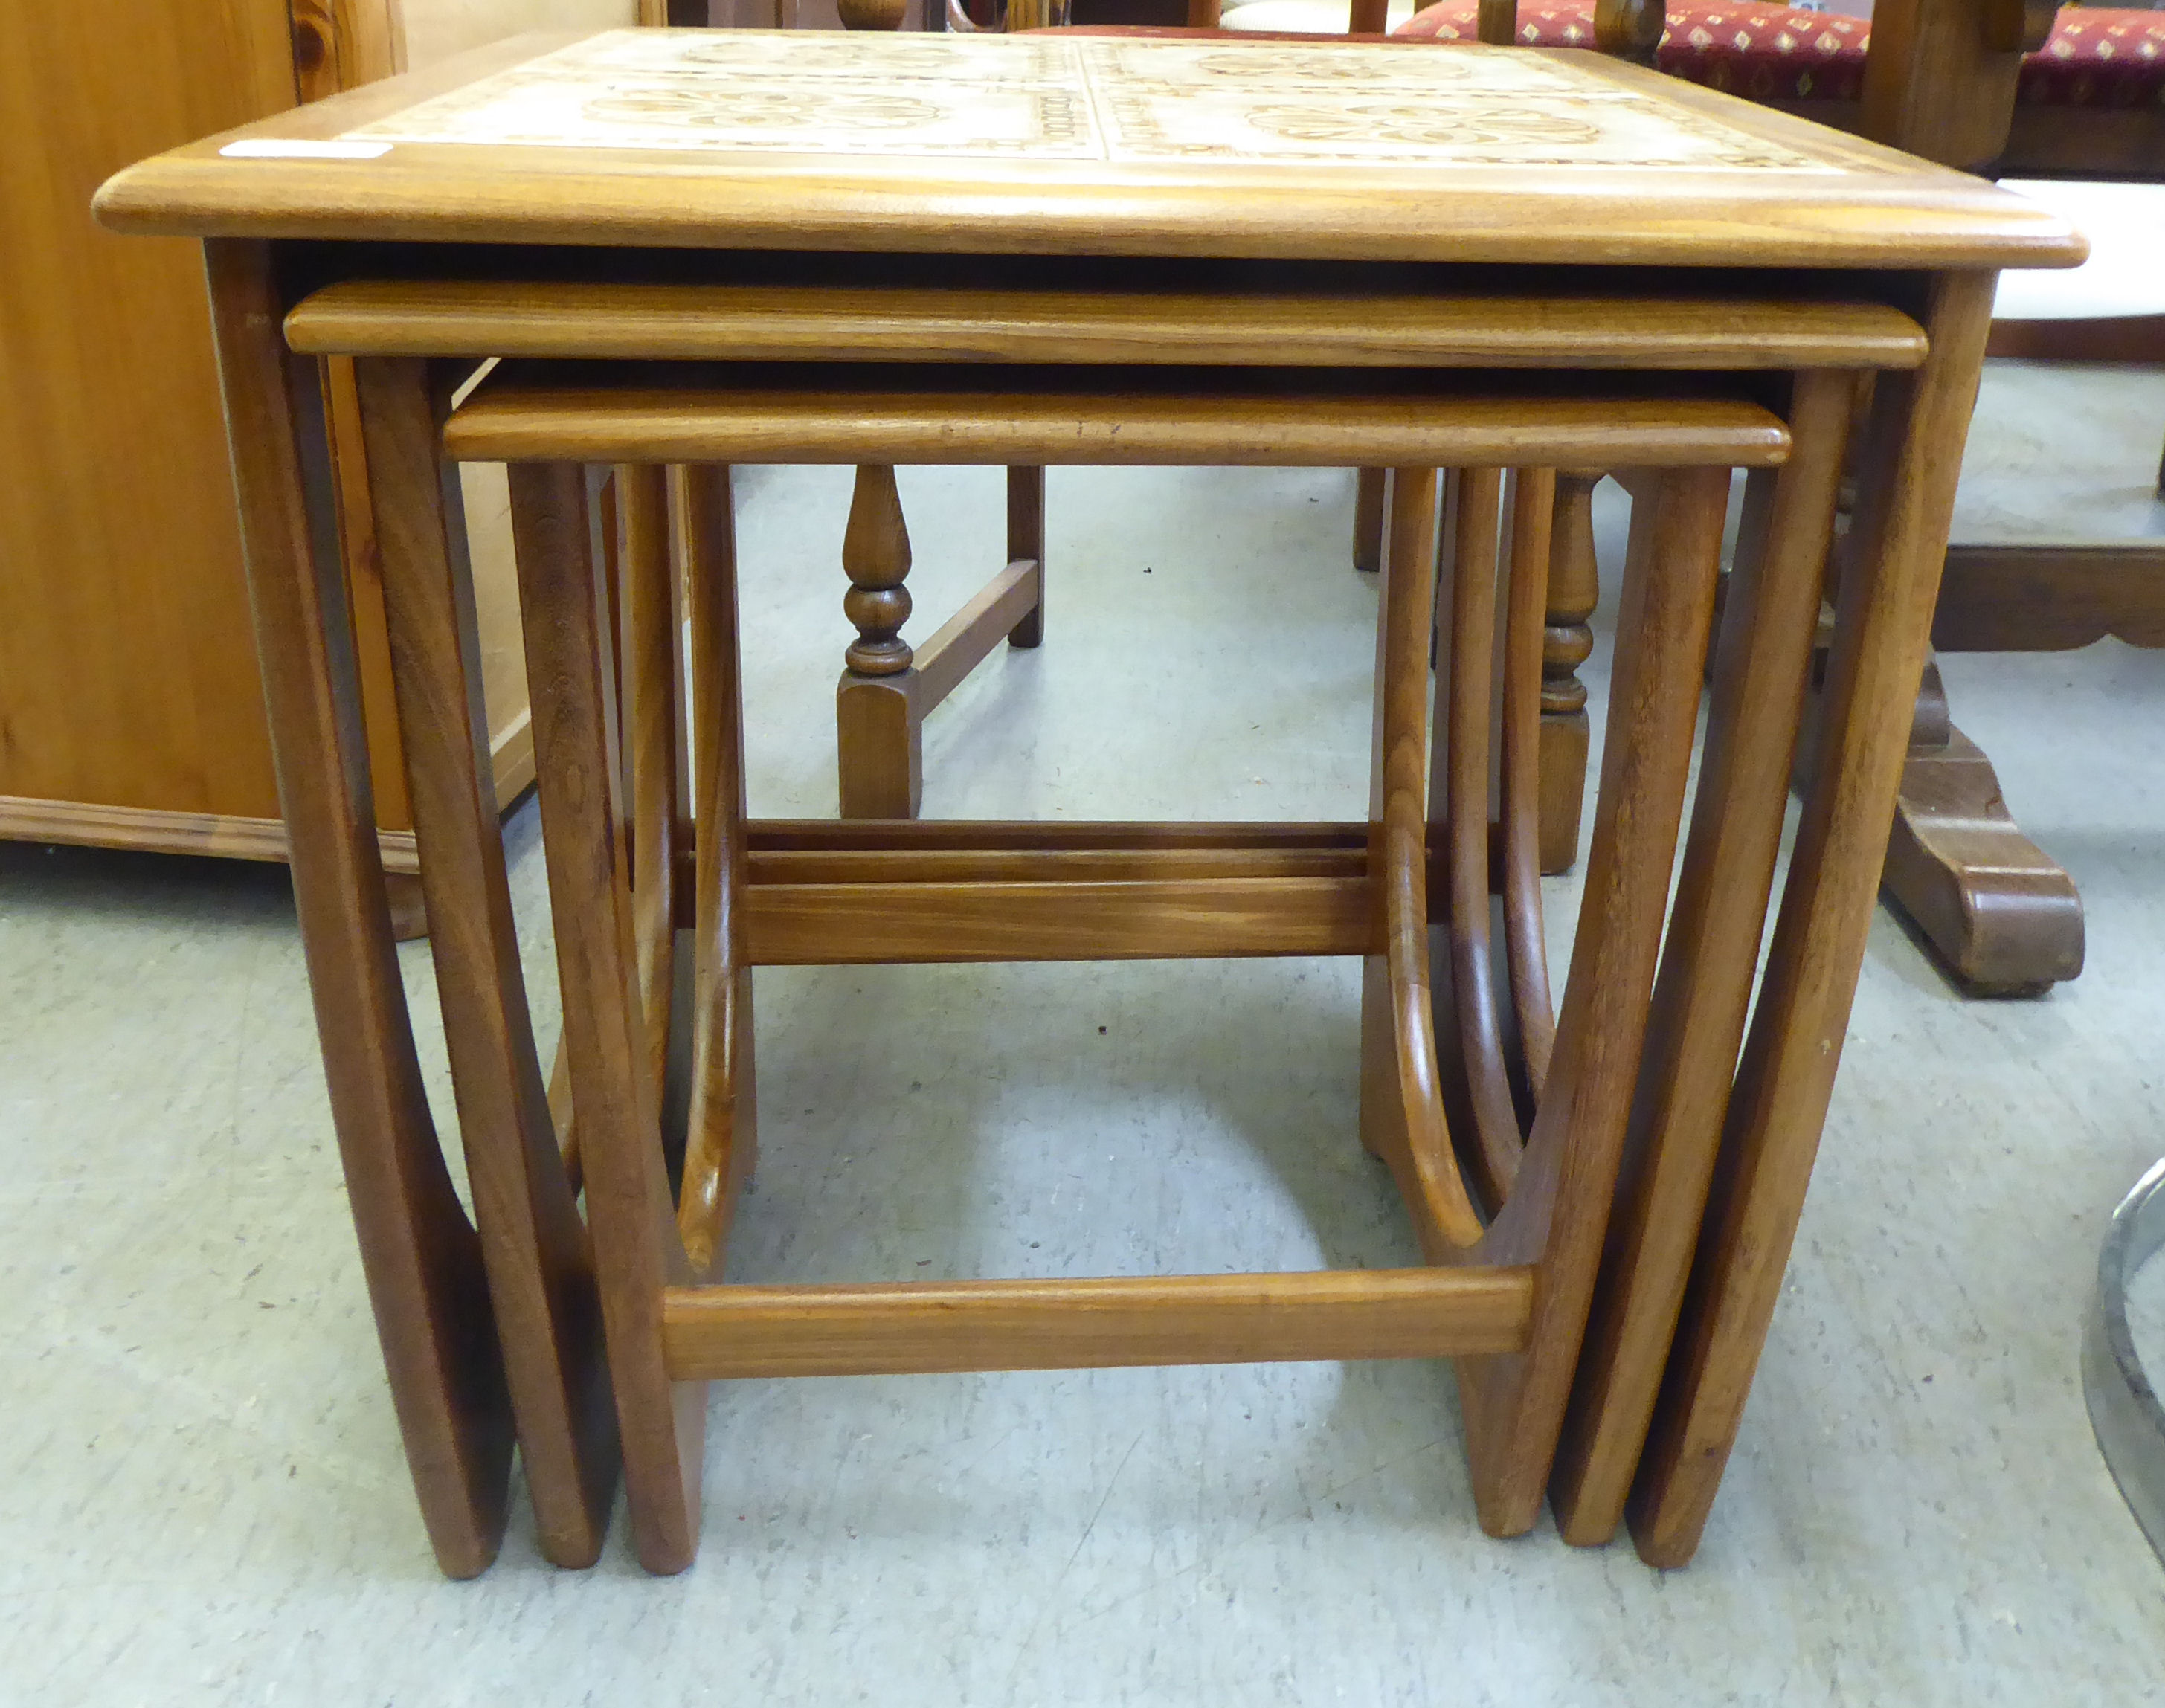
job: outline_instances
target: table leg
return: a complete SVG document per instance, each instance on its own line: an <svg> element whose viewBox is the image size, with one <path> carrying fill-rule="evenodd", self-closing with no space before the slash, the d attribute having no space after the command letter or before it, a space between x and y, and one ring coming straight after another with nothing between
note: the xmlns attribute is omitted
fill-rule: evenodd
<svg viewBox="0 0 2165 1708"><path fill-rule="evenodd" d="M741 678L730 470L711 464L687 470L684 511L693 648L689 700L696 717L694 985L692 1016L692 1089L678 1210L678 1228L693 1276L705 1280L719 1269L737 1196L756 1164L756 1132L751 970L744 944L744 895L749 880Z"/></svg>
<svg viewBox="0 0 2165 1708"><path fill-rule="evenodd" d="M1436 665L1436 736L1431 758L1430 802L1446 849L1447 902L1441 911L1448 954L1450 1010L1455 1022L1457 1106L1451 1112L1467 1129L1457 1135L1477 1200L1493 1209L1505 1201L1525 1144L1504 1062L1504 1044L1496 995L1491 933L1493 714L1497 592L1499 581L1499 508L1504 488L1504 470L1478 468L1460 471L1453 517L1447 614L1441 627L1444 644Z"/></svg>
<svg viewBox="0 0 2165 1708"><path fill-rule="evenodd" d="M1804 801L1773 943L1734 1089L1678 1326L1628 1511L1640 1554L1658 1566L1683 1565L1695 1550L1736 1432L1777 1299L1824 1122L1878 886L1989 318L1994 274L1943 275L1932 281L1924 318L1931 349L1921 370L1880 376L1859 467L1863 472L1854 551L1840 586L1816 769Z"/></svg>
<svg viewBox="0 0 2165 1708"><path fill-rule="evenodd" d="M586 475L576 464L514 464L509 476L525 648L534 694L537 778L563 999L565 1048L602 1299L635 1552L650 1572L681 1571L696 1553L705 1413L704 1383L672 1383L663 1361L661 1318L663 1289L691 1278L672 1206L639 984L624 782L614 728L613 662L593 570Z"/></svg>
<svg viewBox="0 0 2165 1708"><path fill-rule="evenodd" d="M1364 1143L1393 1168L1430 1263L1532 1267L1536 1273L1534 1318L1523 1350L1460 1358L1457 1364L1471 1475L1483 1528L1499 1537L1524 1533L1539 1516L1595 1282L1638 1068L1687 778L1725 508L1726 471L1695 468L1667 472L1654 498L1636 512L1620 623L1620 648L1586 889L1545 1093L1501 1208L1484 1231L1474 1211L1445 1112L1430 968L1451 969L1448 948L1433 958L1426 874L1431 839L1427 655L1435 590L1427 575L1432 475L1394 470L1382 595L1370 832L1378 947L1366 968L1362 1015L1362 1129ZM1467 675L1468 655L1493 649L1493 621L1454 623L1451 649L1437 672L1447 696ZM1495 528L1496 481L1488 478L1461 485L1459 514L1473 531ZM1488 733L1447 715L1444 740ZM1521 661L1516 707L1535 707ZM1530 575L1540 567L1529 552L1514 552L1514 567ZM1485 880L1473 902L1486 915L1492 900Z"/></svg>
<svg viewBox="0 0 2165 1708"><path fill-rule="evenodd" d="M1639 1071L1693 746L1729 481L1725 469L1667 470L1650 498L1635 507L1619 609L1616 653L1585 885L1546 1086L1506 1198L1473 1254L1474 1262L1538 1264L1541 1276L1525 1351L1457 1362L1472 1483L1483 1529L1497 1537L1524 1533L1541 1513L1593 1295Z"/></svg>
<svg viewBox="0 0 2165 1708"><path fill-rule="evenodd" d="M1546 619L1558 478L1554 470L1522 469L1513 472L1508 491L1510 545L1501 692L1497 704L1501 723L1498 773L1499 879L1505 939L1505 964L1514 1027L1515 1080L1536 1108L1545 1092L1555 1036L1555 1008L1547 967L1540 847L1542 813L1541 685L1546 638Z"/></svg>
<svg viewBox="0 0 2165 1708"><path fill-rule="evenodd" d="M1391 1167L1413 1217L1424 1254L1430 1263L1444 1264L1478 1244L1483 1227L1457 1163L1444 1109L1431 967L1428 802L1430 651L1435 625L1437 475L1427 468L1388 472L1383 507L1389 523L1377 562L1382 579L1374 681L1369 858L1377 891L1377 949L1366 959L1362 997L1360 1132L1364 1147Z"/></svg>
<svg viewBox="0 0 2165 1708"><path fill-rule="evenodd" d="M619 727L632 844L635 932L641 1003L657 1107L661 1104L670 1048L675 979L676 836L680 791L677 770L679 691L675 658L682 645L675 607L667 470L659 465L619 466L614 474L622 528L619 555Z"/></svg>
<svg viewBox="0 0 2165 1708"><path fill-rule="evenodd" d="M529 1014L498 828L481 679L478 635L456 469L442 462L438 444L448 400L419 360L362 360L356 366L378 540L396 698L462 1142L525 1471L545 1557L563 1567L591 1566L602 1550L616 1477L616 1444L591 1248L557 1149Z"/></svg>
<svg viewBox="0 0 2165 1708"><path fill-rule="evenodd" d="M1557 476L1547 593L1547 623L1543 648L1539 759L1541 867L1545 875L1567 872L1577 861L1590 738L1584 685L1576 673L1591 654L1593 641L1590 621L1599 600L1599 574L1593 536L1591 496L1604 477L1599 470L1562 470Z"/></svg>
<svg viewBox="0 0 2165 1708"><path fill-rule="evenodd" d="M1836 370L1799 374L1789 414L1794 449L1783 470L1752 471L1715 661L1713 692L1696 800L1666 942L1602 1274L1550 1491L1564 1539L1581 1545L1606 1542L1620 1521L1670 1345L1737 1061L1783 828L1789 765L1809 673L1848 423L1852 376Z"/></svg>
<svg viewBox="0 0 2165 1708"><path fill-rule="evenodd" d="M380 859L316 362L290 355L279 332L285 304L264 244L216 239L206 244L206 260L255 630L298 909L334 1118L364 1269L409 1467L431 1543L446 1574L471 1577L493 1560L506 1521L512 1418L478 1240L459 1205L430 1122L396 959Z"/></svg>

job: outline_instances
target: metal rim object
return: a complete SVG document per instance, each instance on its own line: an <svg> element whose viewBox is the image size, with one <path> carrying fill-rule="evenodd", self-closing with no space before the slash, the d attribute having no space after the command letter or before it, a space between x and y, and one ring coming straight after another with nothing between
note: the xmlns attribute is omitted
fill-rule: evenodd
<svg viewBox="0 0 2165 1708"><path fill-rule="evenodd" d="M2136 1350L2126 1314L2126 1287L2130 1279L2165 1243L2165 1159L2148 1169L2115 1211L2102 1252L2083 1342L2082 1369L2086 1403L2098 1444L2114 1479L2155 1552L2165 1560L2165 1411Z"/></svg>

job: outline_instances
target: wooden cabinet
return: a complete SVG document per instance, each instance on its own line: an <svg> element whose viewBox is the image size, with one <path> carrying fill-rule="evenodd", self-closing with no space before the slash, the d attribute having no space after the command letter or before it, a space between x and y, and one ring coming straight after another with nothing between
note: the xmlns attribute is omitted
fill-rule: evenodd
<svg viewBox="0 0 2165 1708"><path fill-rule="evenodd" d="M285 849L255 656L199 252L193 243L120 239L98 230L88 214L92 192L113 171L153 153L390 70L389 38L349 0L104 0L94 6L0 0L0 837L279 859ZM508 799L532 775L499 477L471 483L499 796ZM410 875L416 865L393 725L371 543L354 541L353 569L380 825L388 869Z"/></svg>

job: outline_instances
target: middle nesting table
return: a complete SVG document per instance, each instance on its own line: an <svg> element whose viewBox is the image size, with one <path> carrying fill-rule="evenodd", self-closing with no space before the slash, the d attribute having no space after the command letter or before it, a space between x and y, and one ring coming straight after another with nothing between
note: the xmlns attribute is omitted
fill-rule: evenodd
<svg viewBox="0 0 2165 1708"><path fill-rule="evenodd" d="M566 1369L598 1369L536 1260L577 1218L570 1186L535 1151L546 1130L501 870L456 708L471 699L471 644L435 457L510 462L571 1081L637 1547L651 1569L681 1568L696 1548L700 1381L719 1376L1339 1357L1458 1355L1483 1526L1512 1534L1535 1521L1561 1437L1558 1515L1572 1540L1604 1540L1617 1523L1659 1379L1752 981L1855 374L1923 360L1915 323L1873 301L1447 297L571 284L349 280L303 301L287 323L296 350L363 356L361 387L423 865L468 1148L493 1155L514 1214L476 1195L534 1500L552 1558L592 1558L608 1506L595 1417L564 1394ZM781 823L745 818L728 464L857 463L845 560L861 647L894 644L905 561L893 463L1381 465L1394 469L1379 642L1371 821L1351 825ZM711 1287L735 1188L751 1159L749 968L761 964L1276 954L1364 954L1362 1138L1397 1173L1433 1269L1395 1272L816 1288ZM1552 475L1557 466L1662 470L1636 510L1585 904L1561 1011L1546 985L1535 848L1536 733ZM693 638L694 823L653 770L672 746L666 559L626 560L621 644L589 544L588 464L689 465L681 518ZM1682 887L1667 905L1731 468L1754 474ZM693 1095L682 1189L672 1205L656 1108L669 1033L667 934L694 928ZM507 362L455 413L423 357L650 358ZM1451 566L1430 781L1429 657L1436 618L1437 468L1449 469L1442 554ZM1629 1136L1623 1222L1583 1371L1579 1354ZM1431 930L1455 1016L1440 1048L1430 1000ZM616 660L655 691L619 697Z"/></svg>

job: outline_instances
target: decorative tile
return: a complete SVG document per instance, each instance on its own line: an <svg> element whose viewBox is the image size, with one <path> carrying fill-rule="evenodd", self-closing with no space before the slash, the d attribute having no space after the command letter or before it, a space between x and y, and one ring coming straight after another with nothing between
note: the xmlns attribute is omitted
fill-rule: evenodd
<svg viewBox="0 0 2165 1708"><path fill-rule="evenodd" d="M1109 124L1109 157L1122 163L1171 160L1469 167L1572 166L1836 173L1841 169L1558 58L1485 46L1379 51L1355 44L1176 43L1092 40L1081 45L1091 89Z"/></svg>
<svg viewBox="0 0 2165 1708"><path fill-rule="evenodd" d="M1070 44L925 34L872 38L837 32L619 30L594 36L349 133L352 138L413 142L644 150L810 153L861 159L868 150L882 155L1100 160L1104 151Z"/></svg>
<svg viewBox="0 0 2165 1708"><path fill-rule="evenodd" d="M1438 168L1563 166L1833 175L1855 167L1814 157L1561 58L1475 46L1428 51L1328 43L1213 42L750 31L623 31L603 33L346 134L353 139L412 142L821 155L845 161L884 156L1006 157L1136 165L1198 163Z"/></svg>

